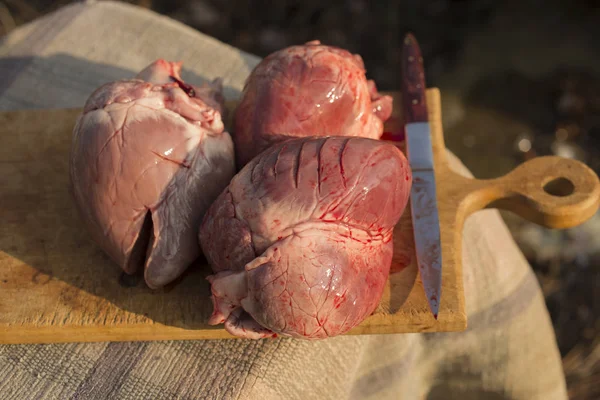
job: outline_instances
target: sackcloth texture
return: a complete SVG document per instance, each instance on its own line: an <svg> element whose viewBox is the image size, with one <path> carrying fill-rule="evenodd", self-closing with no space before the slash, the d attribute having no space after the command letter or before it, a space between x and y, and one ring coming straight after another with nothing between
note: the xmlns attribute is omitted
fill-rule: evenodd
<svg viewBox="0 0 600 400"><path fill-rule="evenodd" d="M469 328L463 333L347 336L316 342L285 339L275 340L218 340L0 346L0 399L262 399L492 399L550 400L567 398L561 361L550 319L536 278L497 212L486 209L469 218L464 229L463 264ZM0 42L0 110L35 108L81 107L94 88L108 81L130 77L157 58L184 61L183 78L195 84L219 76L223 77L228 99L238 96L248 74L259 60L179 23L147 10L116 2L80 2L68 6L13 31ZM451 163L464 174L469 173L455 157Z"/></svg>

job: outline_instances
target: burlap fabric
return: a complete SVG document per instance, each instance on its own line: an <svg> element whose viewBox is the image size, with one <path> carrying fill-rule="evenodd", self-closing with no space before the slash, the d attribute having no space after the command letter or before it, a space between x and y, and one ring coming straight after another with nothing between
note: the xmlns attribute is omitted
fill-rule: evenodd
<svg viewBox="0 0 600 400"><path fill-rule="evenodd" d="M0 399L384 399L566 399L565 382L553 330L537 280L496 211L483 211L470 218L464 232L464 271L469 327L466 332L455 334L419 334L343 337L312 343L288 339L259 341L231 340L41 345L0 345ZM196 83L218 76L224 76L228 98L238 95L245 78L258 59L203 35L178 23L143 9L113 2L87 2L72 5L18 29L5 38L0 46L0 110L42 107L80 107L93 89L104 82L129 76L159 57L184 61L184 78ZM467 173L455 158L453 164Z"/></svg>

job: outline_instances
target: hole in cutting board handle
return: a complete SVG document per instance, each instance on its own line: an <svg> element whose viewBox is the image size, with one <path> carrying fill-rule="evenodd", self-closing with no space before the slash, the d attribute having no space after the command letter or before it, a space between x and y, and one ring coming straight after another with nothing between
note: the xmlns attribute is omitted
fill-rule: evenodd
<svg viewBox="0 0 600 400"><path fill-rule="evenodd" d="M575 188L574 184L568 179L563 177L559 177L551 180L545 184L543 186L544 191L549 194L553 196L560 197L565 197L570 195L574 193Z"/></svg>

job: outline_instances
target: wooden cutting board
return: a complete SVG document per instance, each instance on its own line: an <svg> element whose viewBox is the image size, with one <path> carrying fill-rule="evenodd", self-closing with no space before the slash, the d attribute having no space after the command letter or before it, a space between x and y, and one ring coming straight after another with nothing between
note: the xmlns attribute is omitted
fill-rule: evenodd
<svg viewBox="0 0 600 400"><path fill-rule="evenodd" d="M91 241L77 215L68 191L68 156L72 129L79 109L0 112L0 343L31 343L231 338L220 326L208 326L206 322L212 309L206 277L210 269L201 260L192 266L184 276L169 287L155 291L148 289L139 277L125 276ZM438 322L430 315L412 250L412 228L408 208L395 231L395 253L389 281L377 311L349 334L460 331L467 327L461 265L461 242L463 222L469 214L487 206L509 209L530 220L549 227L564 228L580 224L596 212L600 199L600 185L597 176L583 163L554 157L534 158L500 179L483 181L458 176L448 167L441 123L440 93L436 88L427 92L432 130L442 237L443 279L442 297ZM396 107L395 116L386 129L398 129L400 116Z"/></svg>

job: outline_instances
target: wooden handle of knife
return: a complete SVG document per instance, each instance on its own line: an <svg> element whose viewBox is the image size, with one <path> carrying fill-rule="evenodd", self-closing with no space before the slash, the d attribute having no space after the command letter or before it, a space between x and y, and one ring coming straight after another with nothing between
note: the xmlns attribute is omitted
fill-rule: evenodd
<svg viewBox="0 0 600 400"><path fill-rule="evenodd" d="M420 122L426 122L428 119L428 113L427 109L425 80L422 55L420 49L416 40L412 34L407 34L404 40L403 46L402 65L402 89L403 117L405 123Z"/></svg>
<svg viewBox="0 0 600 400"><path fill-rule="evenodd" d="M591 168L578 161L555 156L545 156L532 159L520 165L503 177L490 180L473 180L464 178L471 182L463 186L468 193L464 199L470 212L483 208L498 208L513 212L530 221L549 228L568 228L581 224L596 213L600 204L600 180Z"/></svg>

